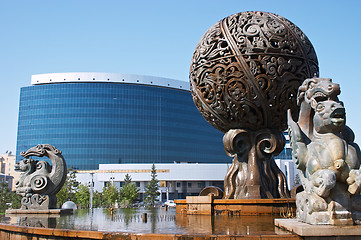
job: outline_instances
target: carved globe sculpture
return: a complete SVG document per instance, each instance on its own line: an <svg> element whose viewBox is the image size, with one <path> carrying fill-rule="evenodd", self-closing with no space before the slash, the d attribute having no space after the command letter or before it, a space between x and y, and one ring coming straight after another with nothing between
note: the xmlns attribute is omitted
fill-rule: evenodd
<svg viewBox="0 0 361 240"><path fill-rule="evenodd" d="M287 129L287 109L291 109L296 118L298 114L297 99L298 88L304 80L311 77L318 76L318 63L315 51L311 43L302 31L295 25L286 19L273 13L259 12L242 12L230 16L216 23L203 35L194 52L190 69L190 82L192 96L196 106L203 116L212 126L225 133L223 141L227 154L234 159L225 177L223 198L228 199L261 198L289 198L289 193L284 175L275 163L273 156L278 155L283 149L285 142L282 131Z"/></svg>
<svg viewBox="0 0 361 240"><path fill-rule="evenodd" d="M297 116L296 100L298 88L305 79L318 75L318 64L315 51L311 43L303 32L295 25L288 20L273 13L259 12L242 12L230 16L216 23L203 35L196 48L191 62L190 75L191 90L194 102L205 119L213 126L222 132L226 132L230 129L248 129L255 130L265 128L270 128L283 130L287 129L286 113L288 108L293 109L293 113Z"/></svg>

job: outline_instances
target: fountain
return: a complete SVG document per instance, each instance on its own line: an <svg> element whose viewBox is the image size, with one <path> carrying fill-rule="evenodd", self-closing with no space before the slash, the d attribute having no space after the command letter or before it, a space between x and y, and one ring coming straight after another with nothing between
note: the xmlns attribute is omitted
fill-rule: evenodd
<svg viewBox="0 0 361 240"><path fill-rule="evenodd" d="M214 187L203 189L199 196L188 197L184 200L176 200L177 208L131 209L118 209L114 211L103 209L74 210L74 215L50 214L30 214L33 210L49 211L55 206L53 194L61 188L56 183L63 183L61 172L57 178L48 171L43 174L23 175L30 180L19 183L19 192L24 197L21 211L1 217L0 239L38 238L45 239L266 239L305 239L301 235L311 239L317 232L337 234L337 229L326 226L303 225L308 223L347 224L360 222L359 195L361 185L360 160L352 154L338 157L337 153L331 162L322 162L310 167L305 153L312 150L310 143L317 131L312 131L311 116L319 117L311 111L318 111L318 105L322 103L326 109L330 108L330 101L340 106L336 84L325 96L318 95L308 100L308 88L318 75L318 62L313 46L303 32L295 25L279 15L263 12L242 12L228 17L215 24L205 33L195 50L191 63L190 78L192 97L201 114L212 126L225 133L223 140L226 153L234 160L224 179L224 190ZM290 133L294 158L301 172L304 191L297 194L297 219L275 219L281 216L292 217L295 209L295 199L291 198L284 175L276 165L273 157L281 152L286 142L282 133L290 125ZM352 132L347 128L337 128L337 135L341 140L334 146L354 146ZM34 152L39 156L45 155L51 147L44 145L28 151L24 156L29 156ZM346 235L361 235L359 229L352 226L346 226ZM342 125L342 111L338 110L331 118ZM37 162L41 169L49 170L45 162ZM53 163L53 168L64 169L65 165L57 165ZM61 159L57 153L46 155ZM32 184L31 178L38 176ZM299 118L297 123L292 120ZM342 194L337 193L341 188Z"/></svg>
<svg viewBox="0 0 361 240"><path fill-rule="evenodd" d="M243 239L248 236L249 238L262 236L262 239L272 238L275 239L300 239L295 235L275 228L273 223L275 216L264 216L260 218L257 216L228 216L220 215L216 216L204 215L193 215L177 214L175 208L170 208L166 211L165 208L156 208L150 209L138 208L136 209L118 209L112 213L107 209L95 209L75 210L73 215L41 216L17 216L12 214L1 219L0 230L0 239L19 239L14 237L27 236L38 237L42 239L143 239L195 239L199 240L212 238L215 239L226 239L230 237L233 239ZM143 218L146 212L146 219Z"/></svg>

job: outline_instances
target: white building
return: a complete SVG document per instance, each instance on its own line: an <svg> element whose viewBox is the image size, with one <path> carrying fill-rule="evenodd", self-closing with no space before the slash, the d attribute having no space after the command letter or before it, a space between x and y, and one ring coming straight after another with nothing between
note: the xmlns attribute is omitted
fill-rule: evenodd
<svg viewBox="0 0 361 240"><path fill-rule="evenodd" d="M287 160L275 159L275 161L277 165L285 175L286 179L287 179L288 189L290 190L296 186L297 185L295 182L296 179L298 174L298 171L295 166L293 160Z"/></svg>
<svg viewBox="0 0 361 240"><path fill-rule="evenodd" d="M200 164L178 163L172 164L154 164L157 171L157 178L160 184L160 190L162 194L159 200L163 200L183 198L188 195L198 195L203 188L209 186L217 186L223 188L223 181L229 166L226 164ZM143 199L146 184L150 181L152 164L99 164L99 170L81 170L77 171L77 180L83 184L89 184L92 180L93 175L94 189L96 191L102 191L103 187L109 184L113 184L118 187L122 185L126 174L129 174L140 190L140 198Z"/></svg>
<svg viewBox="0 0 361 240"><path fill-rule="evenodd" d="M157 171L157 178L160 184L160 190L162 193L160 197L161 202L170 199L183 199L187 196L192 195L198 195L203 188L210 186L216 186L223 189L223 181L230 164L200 164L178 163L172 164L154 164ZM140 190L140 198L143 199L143 195L145 191L145 187L151 178L151 172L152 164L100 164L98 170L78 170L76 175L78 181L88 186L93 180L94 191L102 191L103 187L112 184L120 188L124 182L125 175L129 174ZM289 190L294 187L295 174L297 173L292 160L287 160L275 159L276 163L286 176Z"/></svg>
<svg viewBox="0 0 361 240"><path fill-rule="evenodd" d="M300 183L295 183L295 179L300 178L296 176L299 174L297 169L292 159L291 148L290 149L289 137L288 132L285 132L284 134L286 141L285 147L281 154L275 157L275 161L277 165L285 175L286 179L287 179L288 189L290 190Z"/></svg>

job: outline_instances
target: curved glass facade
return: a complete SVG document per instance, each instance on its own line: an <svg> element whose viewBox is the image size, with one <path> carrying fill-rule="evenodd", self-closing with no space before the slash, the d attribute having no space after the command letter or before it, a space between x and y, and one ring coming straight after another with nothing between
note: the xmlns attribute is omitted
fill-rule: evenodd
<svg viewBox="0 0 361 240"><path fill-rule="evenodd" d="M33 85L21 89L20 100L17 145L17 160L22 159L19 153L39 144L46 143L51 144L61 150L68 166L77 169L98 169L98 164L113 163L166 163L181 162L204 163L230 163L232 159L225 154L222 141L223 134L214 128L205 121L194 105L189 91L179 89L147 85L110 82L68 82Z"/></svg>

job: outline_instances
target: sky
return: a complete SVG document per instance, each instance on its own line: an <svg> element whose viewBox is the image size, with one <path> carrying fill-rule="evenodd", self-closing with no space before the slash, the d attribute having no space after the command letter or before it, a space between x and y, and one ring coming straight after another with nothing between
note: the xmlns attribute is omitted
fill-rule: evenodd
<svg viewBox="0 0 361 240"><path fill-rule="evenodd" d="M260 11L273 12L286 18L298 26L308 36L317 53L320 70L320 77L331 78L342 86L340 98L345 104L347 116L347 123L355 132L357 141L361 144L361 76L359 72L361 68L361 1L357 0L332 1L328 0L304 0L300 1L282 0L233 1L227 0L218 1L210 0L154 1L92 0L33 1L1 0L0 5L0 72L1 94L0 107L1 111L0 124L0 155L8 150L15 152L20 88L30 86L31 74L67 72L103 72L146 75L170 78L184 81L188 81L190 63L195 47L206 30L220 20L235 13L247 11Z"/></svg>

